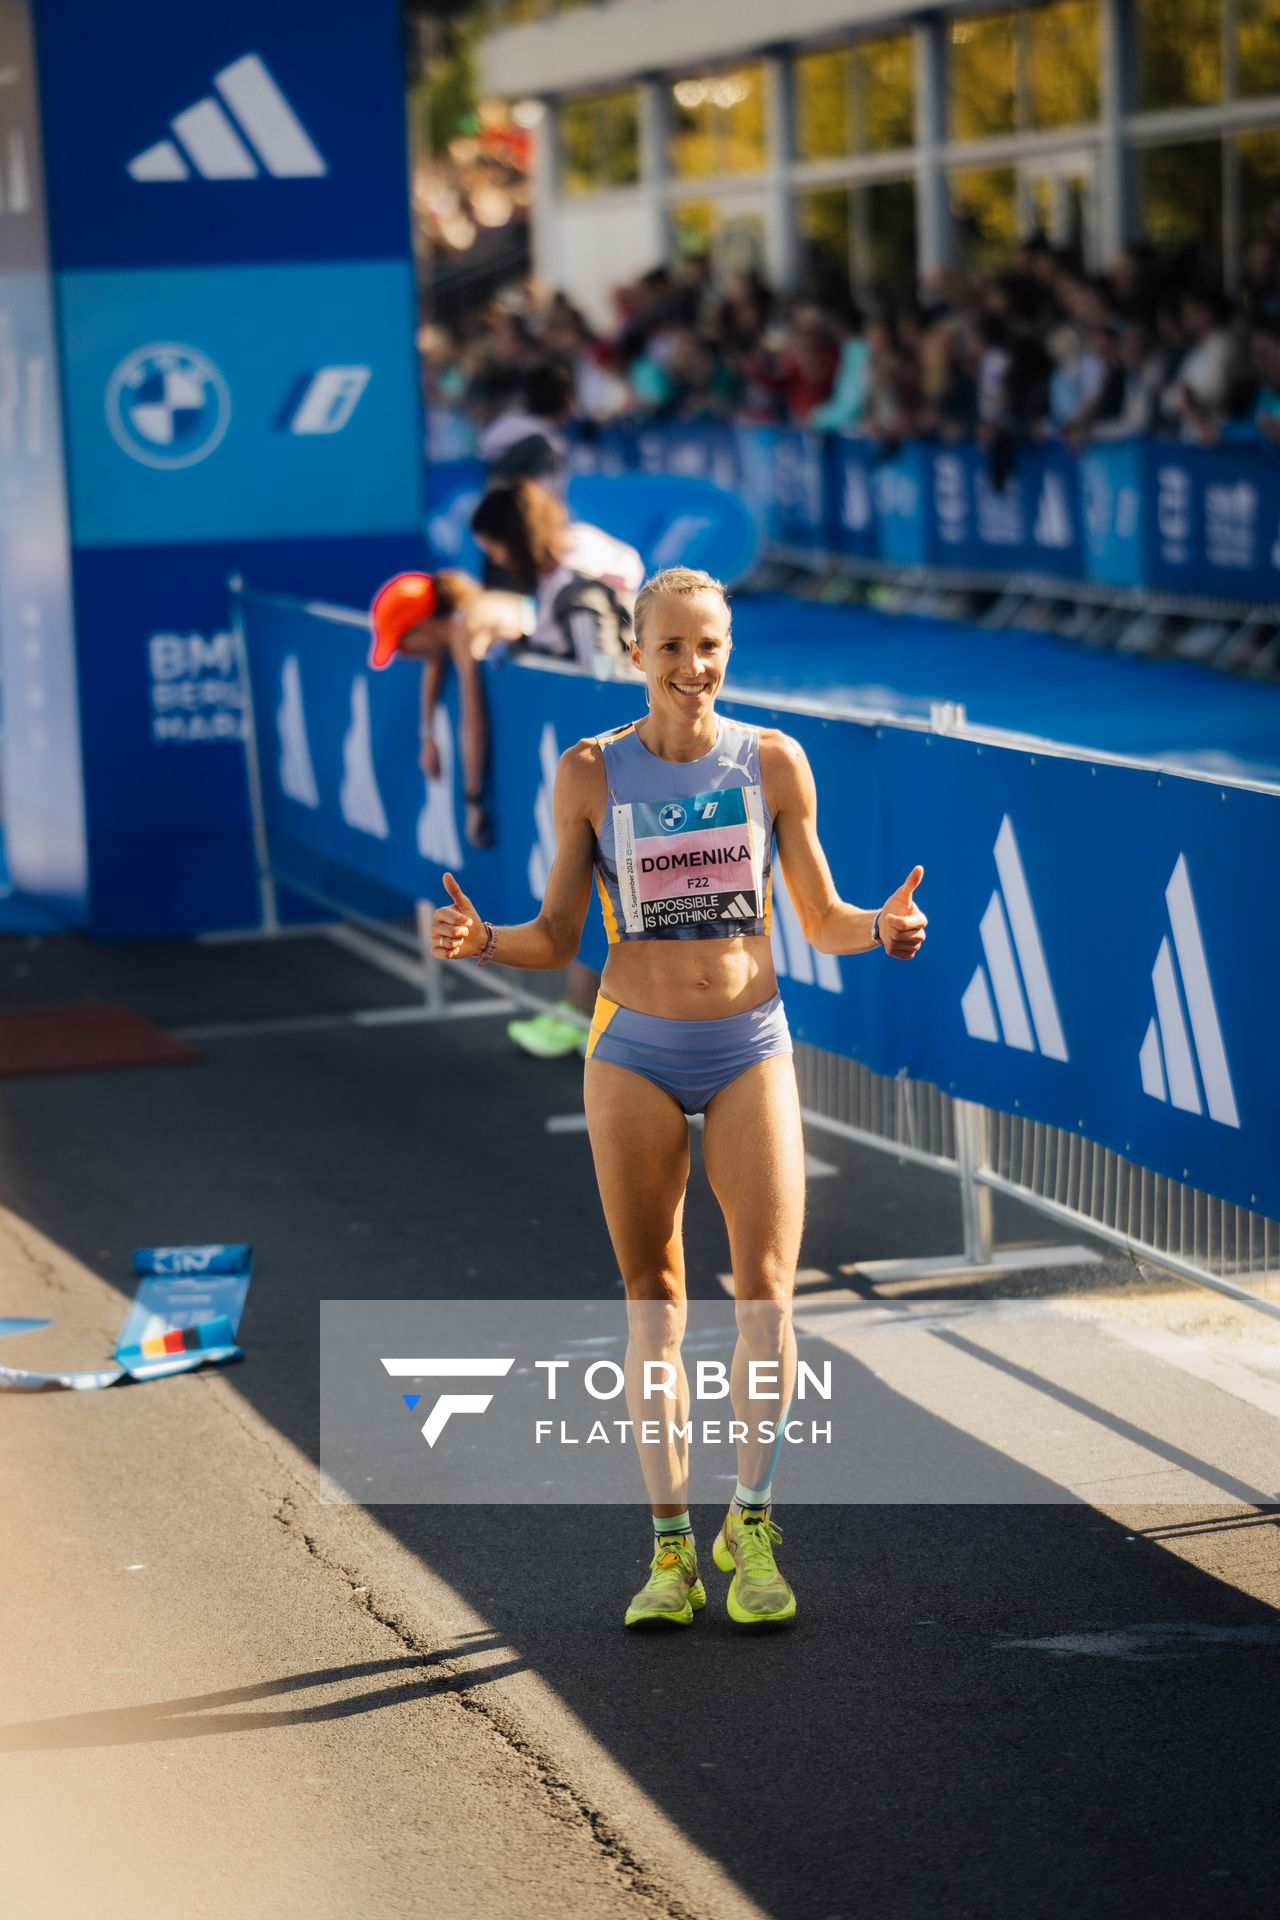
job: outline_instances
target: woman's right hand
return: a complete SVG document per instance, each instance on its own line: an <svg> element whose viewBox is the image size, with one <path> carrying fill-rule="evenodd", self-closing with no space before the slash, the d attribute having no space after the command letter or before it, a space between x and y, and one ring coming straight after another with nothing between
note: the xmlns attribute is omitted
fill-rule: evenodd
<svg viewBox="0 0 1280 1920"><path fill-rule="evenodd" d="M484 924L474 905L463 892L450 872L443 875L443 883L453 905L435 909L431 927L431 950L433 958L453 960L474 957L481 952L487 942Z"/></svg>
<svg viewBox="0 0 1280 1920"><path fill-rule="evenodd" d="M437 743L432 735L426 733L421 740L420 766L423 773L430 779L439 779L442 771L441 757Z"/></svg>

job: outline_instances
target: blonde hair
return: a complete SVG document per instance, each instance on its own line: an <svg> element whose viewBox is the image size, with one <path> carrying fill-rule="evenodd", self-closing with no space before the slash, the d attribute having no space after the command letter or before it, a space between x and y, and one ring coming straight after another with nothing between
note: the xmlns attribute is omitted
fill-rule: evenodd
<svg viewBox="0 0 1280 1920"><path fill-rule="evenodd" d="M654 602L661 597L668 595L685 598L708 592L718 595L728 611L728 595L725 585L705 571L686 567L673 567L656 573L644 583L636 598L633 614L634 633L637 643L642 642L644 623Z"/></svg>

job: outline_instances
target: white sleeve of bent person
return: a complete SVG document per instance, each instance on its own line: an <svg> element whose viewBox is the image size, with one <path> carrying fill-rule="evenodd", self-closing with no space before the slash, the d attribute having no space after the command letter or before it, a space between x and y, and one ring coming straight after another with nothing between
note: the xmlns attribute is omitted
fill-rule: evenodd
<svg viewBox="0 0 1280 1920"><path fill-rule="evenodd" d="M645 569L643 561L636 549L590 523L572 522L567 531L567 541L562 553L562 564L569 570L588 578L602 580L621 593L634 596L643 582Z"/></svg>

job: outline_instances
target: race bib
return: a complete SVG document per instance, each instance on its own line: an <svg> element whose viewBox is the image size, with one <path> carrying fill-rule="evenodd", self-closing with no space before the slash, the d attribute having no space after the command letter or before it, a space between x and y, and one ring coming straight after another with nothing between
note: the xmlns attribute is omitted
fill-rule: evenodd
<svg viewBox="0 0 1280 1920"><path fill-rule="evenodd" d="M765 839L762 796L757 785L712 792L662 803L631 802L614 806L613 815L620 896L628 933L660 935L680 927L718 921L762 921L762 873Z"/></svg>

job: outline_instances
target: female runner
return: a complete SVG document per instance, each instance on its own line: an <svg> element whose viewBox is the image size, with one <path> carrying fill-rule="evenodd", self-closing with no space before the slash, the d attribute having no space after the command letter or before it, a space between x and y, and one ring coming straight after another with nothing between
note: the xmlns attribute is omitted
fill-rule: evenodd
<svg viewBox="0 0 1280 1920"><path fill-rule="evenodd" d="M924 874L918 865L878 911L842 901L818 838L814 780L803 749L786 734L725 719L715 712L732 645L725 589L704 573L678 567L652 577L637 597L632 658L647 680L648 712L638 721L573 746L560 759L554 797L557 850L540 913L525 925L494 928L446 874L452 904L435 912L431 936L435 954L539 970L563 967L577 951L595 872L610 946L586 1056L585 1105L598 1185L628 1299L631 1339L624 1376L635 1426L654 1411L640 1392L639 1350L675 1363L676 1385L666 1446L641 1450L656 1539L649 1579L627 1609L626 1624L687 1623L705 1602L688 1511L687 1447L671 1433L688 1419L688 1388L678 1357L687 1313L681 1221L689 1166L688 1114L704 1113L704 1165L729 1232L739 1336L731 1373L731 1405L750 1436L738 1445L739 1484L712 1551L718 1568L732 1574L727 1611L738 1624L774 1624L794 1617L796 1600L773 1555L782 1535L771 1519L771 1476L779 1446L752 1435L749 1363L772 1363L784 1423L796 1366L790 1310L805 1205L803 1142L792 1049L770 952L771 865L774 840L803 932L822 953L855 955L881 945L893 958L912 959L925 940L926 919L911 897Z"/></svg>

